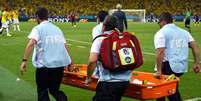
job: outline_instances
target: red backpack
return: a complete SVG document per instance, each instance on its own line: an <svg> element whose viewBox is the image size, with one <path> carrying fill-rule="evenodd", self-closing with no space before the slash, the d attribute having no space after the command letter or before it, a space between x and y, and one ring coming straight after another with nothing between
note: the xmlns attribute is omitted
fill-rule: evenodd
<svg viewBox="0 0 201 101"><path fill-rule="evenodd" d="M109 69L110 71L119 70L132 70L142 65L143 64L143 60L142 53L139 42L135 35L133 35L128 32L122 32L124 33L118 32L114 32L114 31L110 34L103 34L99 36L105 37L102 41L102 43L100 49L100 61L101 61L103 66L105 69ZM95 37L94 41L96 39Z"/></svg>

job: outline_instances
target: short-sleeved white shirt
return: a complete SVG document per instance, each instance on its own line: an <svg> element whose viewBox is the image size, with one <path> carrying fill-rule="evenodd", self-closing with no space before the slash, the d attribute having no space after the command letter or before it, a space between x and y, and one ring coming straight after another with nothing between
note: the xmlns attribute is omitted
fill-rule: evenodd
<svg viewBox="0 0 201 101"><path fill-rule="evenodd" d="M93 39L99 35L102 34L103 23L101 21L99 24L94 27L92 31L92 35Z"/></svg>
<svg viewBox="0 0 201 101"><path fill-rule="evenodd" d="M161 48L165 48L165 54L164 61L169 61L171 69L176 73L182 73L187 72L188 58L188 46L190 42L194 41L194 40L190 33L180 28L173 24L167 24L156 33L154 37L154 41L155 49Z"/></svg>
<svg viewBox="0 0 201 101"><path fill-rule="evenodd" d="M164 48L165 46L165 37L164 33L167 32L165 31L169 29L167 25L166 26L163 30L159 30L155 35L154 40L155 49L160 48ZM194 41L194 40L190 33L188 31L187 33L188 37L188 41L190 42ZM170 25L168 26L172 26L174 25ZM176 26L175 25L175 27L176 27Z"/></svg>
<svg viewBox="0 0 201 101"><path fill-rule="evenodd" d="M66 41L64 37L63 32L58 27L51 23L47 21L43 21L38 25L33 28L31 32L28 36L29 39L33 39L37 41L36 45L35 43L32 59L33 65L37 68L47 67L48 68L57 68L66 66L71 63L71 60L69 55L67 51L66 50L65 45Z"/></svg>

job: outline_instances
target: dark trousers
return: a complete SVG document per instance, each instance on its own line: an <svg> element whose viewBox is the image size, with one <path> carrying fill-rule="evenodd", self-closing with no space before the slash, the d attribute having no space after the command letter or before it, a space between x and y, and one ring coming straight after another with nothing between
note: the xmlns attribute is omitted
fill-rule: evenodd
<svg viewBox="0 0 201 101"><path fill-rule="evenodd" d="M162 74L168 75L175 74L175 76L179 77L183 75L183 73L175 73L172 71L168 61L164 62L163 61L162 68ZM179 86L179 84L177 84L176 93L172 95L168 96L169 101L182 101L182 99L178 88ZM163 97L158 99L156 100L158 101L165 101L165 97Z"/></svg>
<svg viewBox="0 0 201 101"><path fill-rule="evenodd" d="M2 26L1 17L0 20L0 29Z"/></svg>
<svg viewBox="0 0 201 101"><path fill-rule="evenodd" d="M74 17L71 22L72 26L76 25L76 19Z"/></svg>
<svg viewBox="0 0 201 101"><path fill-rule="evenodd" d="M187 19L186 17L185 23L185 27L189 30L187 31L191 32L190 23L190 17L189 17Z"/></svg>
<svg viewBox="0 0 201 101"><path fill-rule="evenodd" d="M125 82L127 81L123 82L99 82L96 88L96 93L94 97L93 96L93 101L120 101L122 96L123 96L124 93L128 86L129 82Z"/></svg>
<svg viewBox="0 0 201 101"><path fill-rule="evenodd" d="M62 67L58 68L42 68L36 69L36 79L37 89L38 97L38 101L50 101L48 94L48 90L50 94L58 101L67 101L67 96L61 91L59 91L60 85L62 80L63 74L63 72L64 68Z"/></svg>
<svg viewBox="0 0 201 101"><path fill-rule="evenodd" d="M185 27L190 27L190 17L188 17L187 19L186 17L185 23Z"/></svg>

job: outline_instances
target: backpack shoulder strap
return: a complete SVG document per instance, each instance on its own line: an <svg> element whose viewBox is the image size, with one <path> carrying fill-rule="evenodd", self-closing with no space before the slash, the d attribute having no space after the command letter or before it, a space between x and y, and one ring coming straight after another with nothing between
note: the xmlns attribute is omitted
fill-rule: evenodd
<svg viewBox="0 0 201 101"><path fill-rule="evenodd" d="M97 36L92 40L92 43L97 39L100 37L108 37L110 35L106 34L102 34Z"/></svg>

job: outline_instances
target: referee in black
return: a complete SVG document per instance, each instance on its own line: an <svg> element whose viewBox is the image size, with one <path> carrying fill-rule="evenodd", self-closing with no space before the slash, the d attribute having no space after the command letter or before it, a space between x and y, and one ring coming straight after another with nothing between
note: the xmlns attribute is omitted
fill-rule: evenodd
<svg viewBox="0 0 201 101"><path fill-rule="evenodd" d="M113 16L115 16L119 19L118 26L117 26L120 31L123 32L124 30L124 24L126 29L127 29L127 22L125 13L122 11L121 12L122 6L121 4L117 4L116 8L119 9L113 13Z"/></svg>

